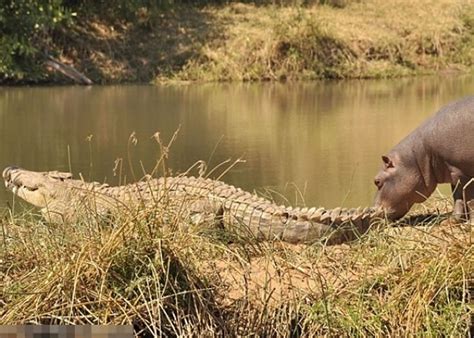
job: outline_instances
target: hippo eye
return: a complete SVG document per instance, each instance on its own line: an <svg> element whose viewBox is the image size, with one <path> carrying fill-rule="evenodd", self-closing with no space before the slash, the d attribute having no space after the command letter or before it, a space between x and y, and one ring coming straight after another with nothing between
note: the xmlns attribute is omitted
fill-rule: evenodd
<svg viewBox="0 0 474 338"><path fill-rule="evenodd" d="M375 179L374 182L374 183L377 187L379 190L382 186L382 182L378 179Z"/></svg>

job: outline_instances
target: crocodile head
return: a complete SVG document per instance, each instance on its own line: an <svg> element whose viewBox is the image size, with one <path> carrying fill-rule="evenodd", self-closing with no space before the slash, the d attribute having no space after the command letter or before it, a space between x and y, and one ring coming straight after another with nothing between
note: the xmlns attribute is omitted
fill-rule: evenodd
<svg viewBox="0 0 474 338"><path fill-rule="evenodd" d="M65 181L72 179L72 173L58 172L59 171L39 172L30 171L13 166L9 166L3 170L3 177L5 182L5 186L15 194L32 205L42 208L48 207L50 205L57 202L61 194L65 189Z"/></svg>
<svg viewBox="0 0 474 338"><path fill-rule="evenodd" d="M41 208L42 213L45 218L52 222L60 222L64 220L66 206L71 205L71 183L73 182L71 173L61 172L56 171L40 172L29 171L24 169L13 166L9 166L3 170L3 176L7 189L11 190L14 194L29 203L37 207Z"/></svg>

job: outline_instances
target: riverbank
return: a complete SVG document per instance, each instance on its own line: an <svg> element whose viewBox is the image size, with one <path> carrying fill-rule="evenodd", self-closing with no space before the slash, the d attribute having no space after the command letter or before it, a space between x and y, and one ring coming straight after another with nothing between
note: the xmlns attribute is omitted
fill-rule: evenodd
<svg viewBox="0 0 474 338"><path fill-rule="evenodd" d="M184 221L183 212L174 213L157 205L155 210L132 215L125 210L114 222L114 226L93 219L75 224L46 224L30 212L22 215L4 214L1 221L0 280L0 320L4 325L34 323L63 324L133 324L136 330L164 336L272 336L277 337L317 335L340 336L467 336L472 328L472 287L474 271L472 227L450 223L444 215L406 219L405 226L374 229L354 242L331 246L319 242L311 246L285 244L278 241L259 242L251 238L242 238L232 229L217 229L213 227L177 227ZM445 200L437 206L444 211L447 204Z"/></svg>
<svg viewBox="0 0 474 338"><path fill-rule="evenodd" d="M148 83L200 81L228 81L309 80L325 78L384 78L448 72L471 72L474 64L474 4L456 0L391 1L365 0L361 1L328 1L334 5L281 6L234 3L201 6L179 5L163 8L147 6L138 7L125 16L101 15L90 9L77 12L68 25L54 28L45 39L52 54L64 63L73 66L96 83ZM30 73L21 71L21 78L3 78L3 83L46 82L63 82L65 77L43 69Z"/></svg>

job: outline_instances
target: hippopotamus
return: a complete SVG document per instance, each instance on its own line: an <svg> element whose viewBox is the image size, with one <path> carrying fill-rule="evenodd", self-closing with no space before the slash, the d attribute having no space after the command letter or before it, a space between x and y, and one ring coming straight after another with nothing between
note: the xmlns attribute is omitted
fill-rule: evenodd
<svg viewBox="0 0 474 338"><path fill-rule="evenodd" d="M453 216L458 220L474 219L474 203L470 211L469 205L474 196L474 96L470 96L454 102L443 107L403 139L382 158L383 164L381 169L375 177L374 182L378 189L375 198L375 206L383 208L388 218L394 220L403 217L415 203L423 202L431 195L439 183L450 183L454 200Z"/></svg>

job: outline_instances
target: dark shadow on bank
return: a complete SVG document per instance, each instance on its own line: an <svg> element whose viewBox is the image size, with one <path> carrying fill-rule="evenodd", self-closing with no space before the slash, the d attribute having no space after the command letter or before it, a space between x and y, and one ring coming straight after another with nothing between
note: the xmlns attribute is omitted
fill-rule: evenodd
<svg viewBox="0 0 474 338"><path fill-rule="evenodd" d="M135 10L132 18L112 19L83 15L79 15L75 26L55 32L53 38L54 43L58 50L62 50L63 57L96 83L116 83L137 82L148 83L161 76L167 77L183 68L191 60L198 60L203 46L223 33L222 25L206 10L194 5L180 5L167 9L148 7L141 7ZM80 21L79 16L89 19Z"/></svg>

